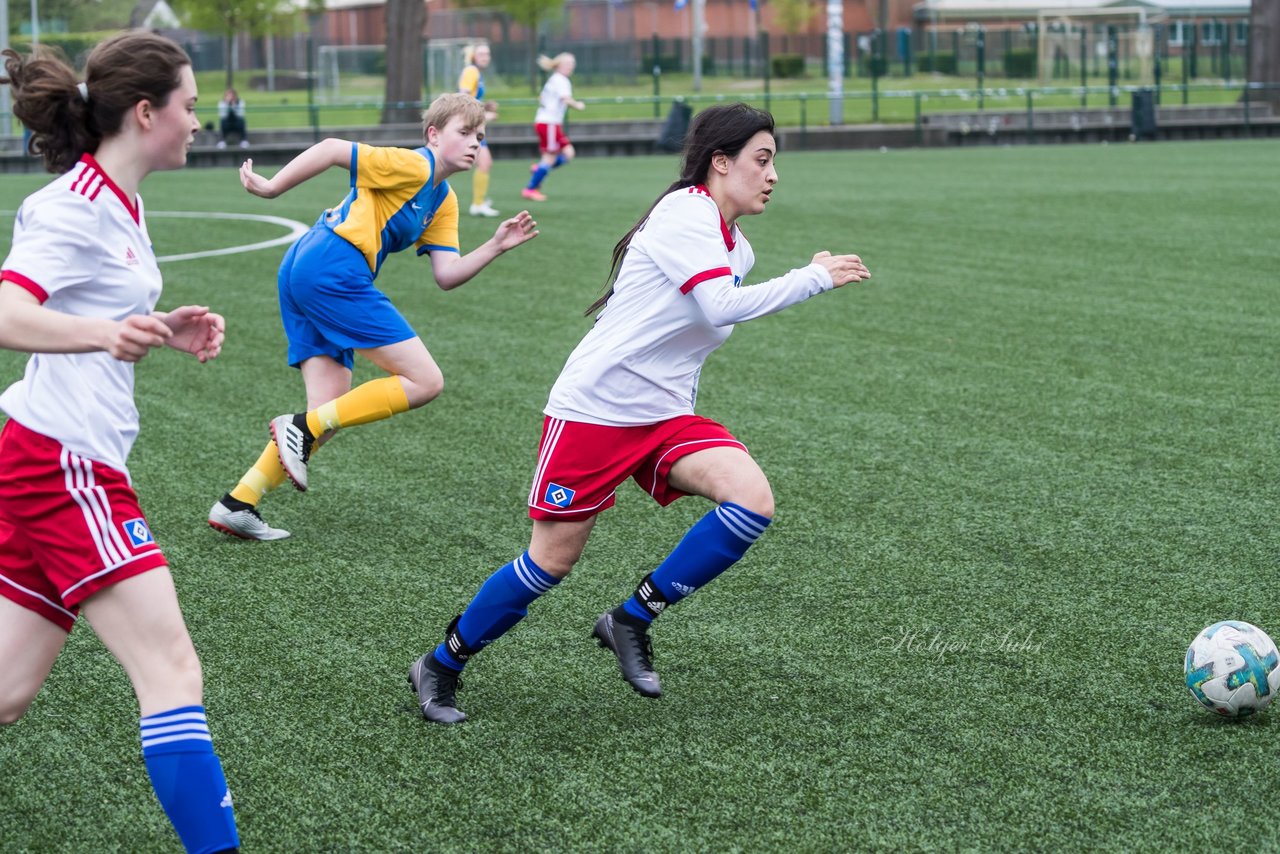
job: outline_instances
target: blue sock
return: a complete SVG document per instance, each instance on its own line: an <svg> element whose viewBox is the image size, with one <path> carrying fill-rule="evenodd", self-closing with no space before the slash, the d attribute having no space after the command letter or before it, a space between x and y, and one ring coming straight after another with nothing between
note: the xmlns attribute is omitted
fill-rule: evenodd
<svg viewBox="0 0 1280 854"><path fill-rule="evenodd" d="M560 581L537 566L527 551L492 574L482 586L465 610L449 629L445 641L438 646L434 654L439 663L454 670L461 670L471 656L507 632L527 614L528 607L536 598L552 589Z"/></svg>
<svg viewBox="0 0 1280 854"><path fill-rule="evenodd" d="M553 163L550 168L553 169L559 168L568 162L563 154L559 154L556 159Z"/></svg>
<svg viewBox="0 0 1280 854"><path fill-rule="evenodd" d="M549 171L548 167L540 163L535 171L533 172L527 189L537 189L547 175Z"/></svg>
<svg viewBox="0 0 1280 854"><path fill-rule="evenodd" d="M204 854L238 848L239 842L229 790L218 758L213 750L204 708L197 705L179 708L142 718L140 724L144 760L156 795L189 854Z"/></svg>
<svg viewBox="0 0 1280 854"><path fill-rule="evenodd" d="M661 565L642 581L635 594L622 605L627 614L649 623L668 606L675 603L711 581L743 557L748 548L760 537L772 520L727 501L708 513L693 526Z"/></svg>

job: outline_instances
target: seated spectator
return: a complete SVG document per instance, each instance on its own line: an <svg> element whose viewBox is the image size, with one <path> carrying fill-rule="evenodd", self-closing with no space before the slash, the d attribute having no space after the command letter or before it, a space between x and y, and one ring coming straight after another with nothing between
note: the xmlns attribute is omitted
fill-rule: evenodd
<svg viewBox="0 0 1280 854"><path fill-rule="evenodd" d="M235 135L239 137L239 144L241 148L248 148L247 127L245 119L245 104L234 88L228 88L218 104L219 126L219 138L217 144L217 148L221 149L226 147L229 135Z"/></svg>

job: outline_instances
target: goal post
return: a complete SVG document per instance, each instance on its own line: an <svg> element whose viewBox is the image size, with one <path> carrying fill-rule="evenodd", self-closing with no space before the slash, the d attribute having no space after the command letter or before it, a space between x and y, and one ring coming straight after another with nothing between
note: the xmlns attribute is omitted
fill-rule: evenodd
<svg viewBox="0 0 1280 854"><path fill-rule="evenodd" d="M1105 69L1108 58L1108 27L1115 27L1117 54L1137 75L1122 74L1139 85L1151 85L1154 76L1155 42L1152 25L1163 22L1167 16L1162 10L1145 7L1116 6L1087 9L1042 9L1037 14L1037 34L1038 79L1041 85L1053 85L1066 77L1077 81L1081 78L1080 62L1086 63L1086 77L1088 68ZM1064 74L1064 68L1074 69L1074 73Z"/></svg>

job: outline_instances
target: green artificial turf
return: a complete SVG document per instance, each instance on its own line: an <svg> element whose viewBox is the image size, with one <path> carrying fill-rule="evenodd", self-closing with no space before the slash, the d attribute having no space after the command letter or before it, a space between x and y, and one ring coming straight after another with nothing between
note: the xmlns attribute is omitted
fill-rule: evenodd
<svg viewBox="0 0 1280 854"><path fill-rule="evenodd" d="M875 278L740 328L703 370L698 409L744 439L770 478L779 508L774 525L740 565L659 620L653 636L666 695L656 702L633 695L589 636L593 618L625 597L709 506L692 498L661 511L630 483L601 520L576 572L468 668L459 703L472 720L450 729L420 719L404 674L486 577L528 543L524 505L548 388L589 322L580 315L602 285L611 247L675 174L674 158L582 159L552 174L535 212L542 234L454 293L438 290L423 259L392 257L379 279L444 368L446 393L423 410L343 433L314 458L308 494L281 489L261 505L265 518L295 535L272 545L234 541L207 528L204 514L263 449L268 418L303 405L301 378L285 364L273 282L282 249L165 265L164 307L206 302L229 319L225 354L210 366L162 350L139 365L136 391L144 425L129 466L155 533L170 559L205 674L207 708L247 851L717 851L910 849L1033 850L1278 848L1280 839L1257 800L1280 786L1275 710L1234 725L1199 709L1182 684L1182 653L1205 624L1242 618L1278 634L1277 353L1277 142L1241 142L781 154L779 185L766 215L741 222L757 254L751 284L806 263L817 249L861 253ZM164 851L178 848L140 762L135 702L124 674L85 625L79 625L26 718L0 733L0 837L8 851ZM153 175L143 187L148 210L243 211L311 221L347 187L337 170L270 203L247 196L230 170ZM281 232L275 225L154 218L149 223L158 255L260 241ZM494 165L494 205L515 213L526 165ZM10 209L43 178L0 178L1 207ZM464 247L486 239L496 222L462 217ZM20 376L21 355L0 354L5 383ZM457 182L465 211L471 180Z"/></svg>

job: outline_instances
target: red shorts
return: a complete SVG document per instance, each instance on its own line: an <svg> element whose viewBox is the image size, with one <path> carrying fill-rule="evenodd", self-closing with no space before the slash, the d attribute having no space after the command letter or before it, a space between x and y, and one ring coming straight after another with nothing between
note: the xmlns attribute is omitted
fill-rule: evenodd
<svg viewBox="0 0 1280 854"><path fill-rule="evenodd" d="M536 123L535 130L538 138L539 152L546 154L556 154L572 143L565 133L562 125L556 124Z"/></svg>
<svg viewBox="0 0 1280 854"><path fill-rule="evenodd" d="M149 570L168 565L153 537L125 472L75 455L55 440L30 430L10 419L0 433L0 594L71 631L81 602L99 590Z"/></svg>
<svg viewBox="0 0 1280 854"><path fill-rule="evenodd" d="M546 418L529 503L529 516L535 520L578 521L590 518L615 504L615 489L630 476L663 507L686 494L666 482L672 465L683 457L711 447L728 446L746 449L722 424L696 415L687 415L650 425L618 427Z"/></svg>

